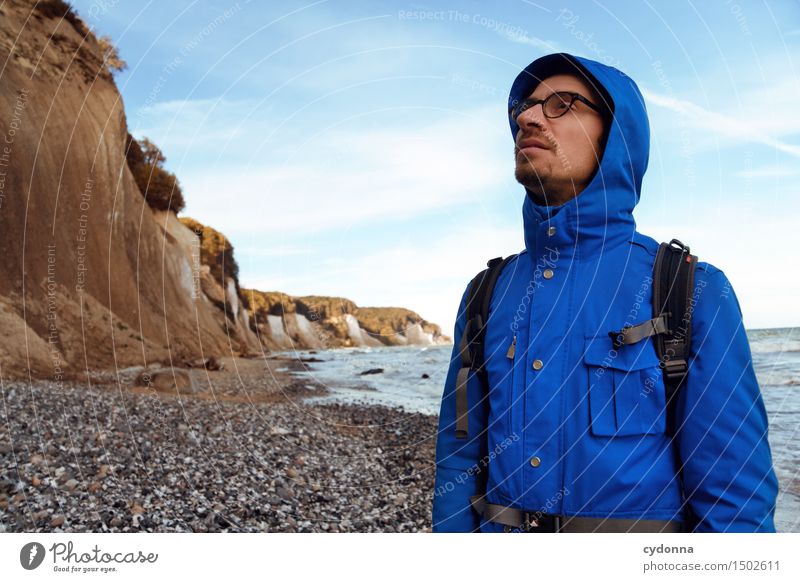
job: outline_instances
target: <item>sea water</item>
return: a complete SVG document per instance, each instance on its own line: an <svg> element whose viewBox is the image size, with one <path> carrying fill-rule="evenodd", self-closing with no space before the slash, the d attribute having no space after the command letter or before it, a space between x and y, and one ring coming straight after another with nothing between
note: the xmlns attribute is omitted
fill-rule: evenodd
<svg viewBox="0 0 800 582"><path fill-rule="evenodd" d="M798 439L800 435L800 327L748 331L754 367L769 419L769 439L775 471L778 477L780 488L775 519L777 530L785 532L800 532L800 443Z"/></svg>
<svg viewBox="0 0 800 582"><path fill-rule="evenodd" d="M314 356L324 362L311 363L309 372L297 372L298 376L311 378L326 385L331 394L314 400L386 405L426 414L438 414L445 380L453 349L452 345L379 348L347 348L319 351ZM769 418L769 438L775 470L781 487L776 514L776 526L779 531L800 531L800 423L800 327L748 331L754 367ZM360 375L366 370L381 368L383 373ZM292 352L293 357L307 356L308 352Z"/></svg>

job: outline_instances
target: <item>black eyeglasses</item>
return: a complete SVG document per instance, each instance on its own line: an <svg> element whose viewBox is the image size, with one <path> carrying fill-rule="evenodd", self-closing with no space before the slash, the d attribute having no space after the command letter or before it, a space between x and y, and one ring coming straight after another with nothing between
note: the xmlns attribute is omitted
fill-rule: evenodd
<svg viewBox="0 0 800 582"><path fill-rule="evenodd" d="M543 114L548 118L557 118L562 116L570 110L577 99L586 104L594 110L601 114L601 109L581 95L573 92L560 91L553 93L544 99L526 99L509 108L509 115L515 123L519 115L529 108L533 107L538 104L542 103Z"/></svg>

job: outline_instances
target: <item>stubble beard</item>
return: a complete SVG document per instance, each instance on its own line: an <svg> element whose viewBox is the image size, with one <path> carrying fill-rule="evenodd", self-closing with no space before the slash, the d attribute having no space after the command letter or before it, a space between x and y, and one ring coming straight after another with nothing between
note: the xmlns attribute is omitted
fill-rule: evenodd
<svg viewBox="0 0 800 582"><path fill-rule="evenodd" d="M563 184L558 181L558 177L554 177L545 171L541 172L537 170L536 162L523 154L519 154L515 147L515 179L530 192L537 204L548 206L561 205L576 197L588 183L579 183L572 179ZM543 167L547 168L546 162Z"/></svg>
<svg viewBox="0 0 800 582"><path fill-rule="evenodd" d="M539 204L547 204L548 200L546 195L547 189L547 180L540 175L536 168L535 163L523 154L520 154L515 148L515 180L531 192Z"/></svg>

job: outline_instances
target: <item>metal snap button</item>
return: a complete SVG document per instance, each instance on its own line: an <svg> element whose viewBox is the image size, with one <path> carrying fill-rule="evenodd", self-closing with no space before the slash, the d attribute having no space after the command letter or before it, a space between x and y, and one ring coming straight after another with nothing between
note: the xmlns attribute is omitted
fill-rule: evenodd
<svg viewBox="0 0 800 582"><path fill-rule="evenodd" d="M554 236L556 232L556 227L552 226L550 226L547 231L548 236Z"/></svg>
<svg viewBox="0 0 800 582"><path fill-rule="evenodd" d="M540 466L541 464L541 459L537 456L535 456L530 459L530 463L532 467L536 468Z"/></svg>
<svg viewBox="0 0 800 582"><path fill-rule="evenodd" d="M543 362L539 359L535 359L532 363L532 366L534 370L540 370L543 366Z"/></svg>
<svg viewBox="0 0 800 582"><path fill-rule="evenodd" d="M543 277L546 279L551 279L554 275L554 271L551 269L545 269L543 273Z"/></svg>

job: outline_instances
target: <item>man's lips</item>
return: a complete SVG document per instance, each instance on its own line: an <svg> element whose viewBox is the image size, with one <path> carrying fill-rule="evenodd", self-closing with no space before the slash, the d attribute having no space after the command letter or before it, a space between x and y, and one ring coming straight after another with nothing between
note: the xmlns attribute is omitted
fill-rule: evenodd
<svg viewBox="0 0 800 582"><path fill-rule="evenodd" d="M533 139L522 139L517 146L520 152L527 150L544 149L549 149L549 146L544 142L539 140Z"/></svg>

